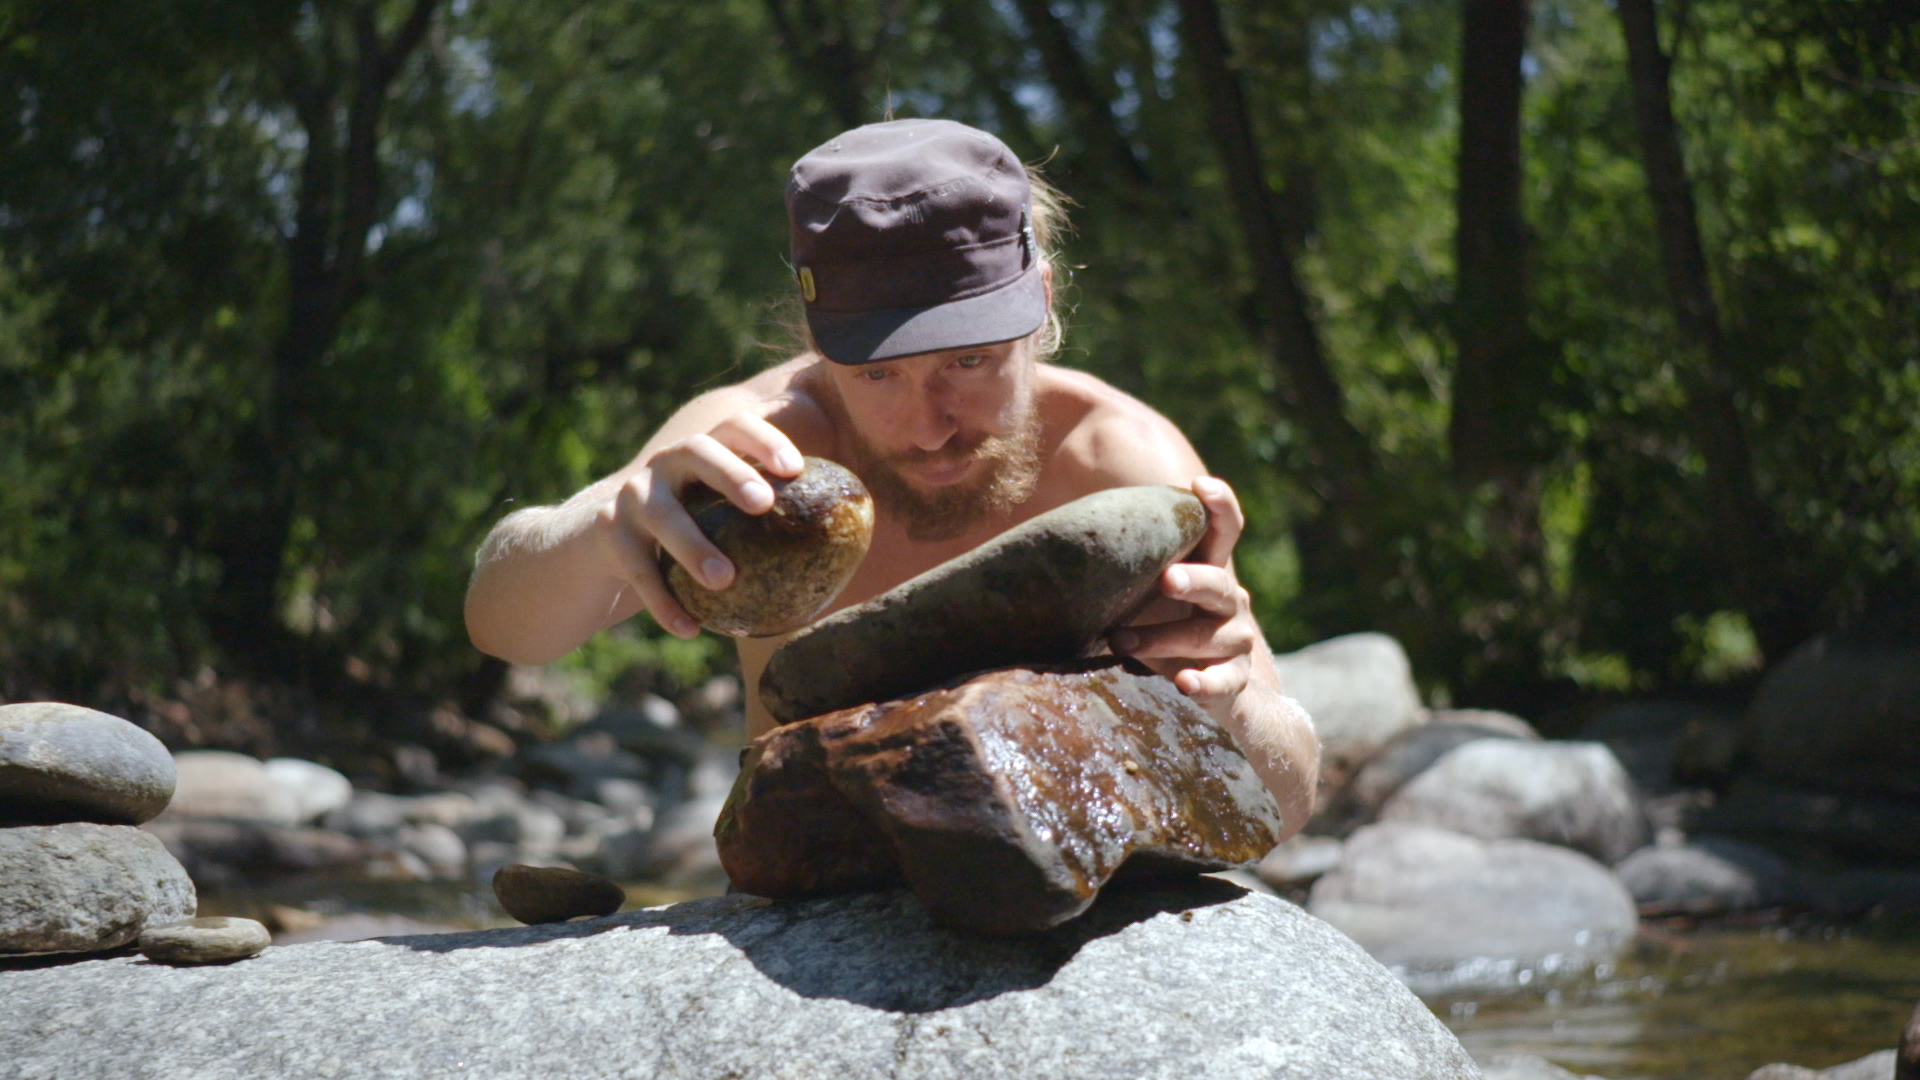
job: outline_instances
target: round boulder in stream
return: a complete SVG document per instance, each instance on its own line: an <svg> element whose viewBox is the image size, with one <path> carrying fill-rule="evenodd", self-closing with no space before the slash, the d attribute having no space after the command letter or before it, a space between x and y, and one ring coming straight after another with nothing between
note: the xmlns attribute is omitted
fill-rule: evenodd
<svg viewBox="0 0 1920 1080"><path fill-rule="evenodd" d="M16 1075L83 1080L157 1075L239 1080L263 1076L706 1077L894 1077L921 1080L1052 1080L1310 1078L1317 1080L1468 1080L1480 1074L1458 1041L1410 991L1348 939L1291 904L1209 879L1108 891L1085 917L1044 935L984 941L941 929L902 891L781 904L736 895L617 915L594 922L273 948L216 976L124 958L5 973L0 979L0 1057Z"/></svg>

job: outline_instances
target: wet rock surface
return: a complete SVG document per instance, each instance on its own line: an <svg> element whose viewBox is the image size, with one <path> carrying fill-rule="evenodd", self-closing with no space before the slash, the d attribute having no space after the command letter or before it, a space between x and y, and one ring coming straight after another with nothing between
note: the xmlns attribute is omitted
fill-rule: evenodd
<svg viewBox="0 0 1920 1080"><path fill-rule="evenodd" d="M77 823L0 829L0 954L114 949L132 943L147 926L175 922L194 915L197 893L186 872L156 838L136 827Z"/></svg>
<svg viewBox="0 0 1920 1080"><path fill-rule="evenodd" d="M124 1077L419 1076L561 1077L668 1074L704 1077L914 1077L926 1080L1112 1080L1123 1077L1235 1080L1262 1075L1326 1080L1465 1080L1479 1073L1454 1036L1405 987L1342 935L1284 901L1205 880L1108 890L1085 918L1031 939L978 939L942 930L913 898L900 892L790 903L735 896L625 913L598 922L277 948L214 974L120 958L0 974L0 1060L21 1075L101 1080Z"/></svg>
<svg viewBox="0 0 1920 1080"><path fill-rule="evenodd" d="M754 742L717 831L721 858L736 888L757 895L794 898L909 884L938 921L975 932L1004 935L1052 926L1083 911L1115 874L1215 870L1256 862L1276 844L1283 826L1274 801L1225 731L1165 680L1137 665L1110 663L990 672L931 693L842 711L778 729Z"/></svg>
<svg viewBox="0 0 1920 1080"><path fill-rule="evenodd" d="M600 917L616 913L626 901L624 891L615 883L599 876L561 867L539 867L512 863L499 869L492 878L492 889L501 906L515 919L530 925L564 922L575 917Z"/></svg>
<svg viewBox="0 0 1920 1080"><path fill-rule="evenodd" d="M1147 596L1162 572L1193 548L1206 529L1206 510L1191 492L1161 485L1104 490L1050 511L863 604L846 609L800 632L773 654L760 680L760 698L777 721L788 723L867 703L905 696L970 672L1016 664L1044 664L1080 658Z"/></svg>
<svg viewBox="0 0 1920 1080"><path fill-rule="evenodd" d="M28 703L0 706L0 826L55 824L76 821L136 826L164 810L173 794L175 779L174 761L159 739L130 722L102 712L62 703Z"/></svg>
<svg viewBox="0 0 1920 1080"><path fill-rule="evenodd" d="M158 963L181 965L224 963L255 956L267 948L272 937L263 923L250 919L224 916L196 918L163 926L150 927L139 936L138 943L141 954Z"/></svg>
<svg viewBox="0 0 1920 1080"><path fill-rule="evenodd" d="M683 498L698 527L735 564L736 574L728 589L709 591L672 557L662 555L663 577L674 596L705 628L731 637L783 634L803 626L826 607L853 576L871 543L874 515L872 498L857 476L837 463L809 456L800 475L791 479L767 478L775 492L775 505L762 515L747 514L705 485L694 485Z"/></svg>

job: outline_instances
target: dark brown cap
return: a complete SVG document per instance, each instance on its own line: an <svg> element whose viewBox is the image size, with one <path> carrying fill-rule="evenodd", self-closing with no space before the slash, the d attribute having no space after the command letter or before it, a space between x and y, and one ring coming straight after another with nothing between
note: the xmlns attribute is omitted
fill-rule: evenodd
<svg viewBox="0 0 1920 1080"><path fill-rule="evenodd" d="M868 125L846 132L802 157L792 168L787 193L792 259L815 344L831 361L856 364L1011 340L1036 331L1046 318L1045 286L1032 233L1030 187L1024 167L999 138L953 121L916 119Z"/></svg>

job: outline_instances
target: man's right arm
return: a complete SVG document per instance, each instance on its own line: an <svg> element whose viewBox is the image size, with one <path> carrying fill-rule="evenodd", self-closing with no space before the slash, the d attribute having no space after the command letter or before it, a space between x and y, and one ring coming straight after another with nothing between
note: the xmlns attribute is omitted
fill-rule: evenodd
<svg viewBox="0 0 1920 1080"><path fill-rule="evenodd" d="M627 465L559 505L518 510L500 522L480 546L464 612L470 639L483 652L518 663L546 663L572 650L594 633L647 609L671 632L691 638L700 627L671 597L658 570L656 550L664 549L711 587L724 587L733 573L730 563L702 536L678 499L687 485L698 479L749 512L763 512L772 505L773 493L749 461L778 476L798 475L802 454L793 437L815 444L821 436L818 408L795 390L795 380L808 361L800 357L737 385L706 393L676 412Z"/></svg>

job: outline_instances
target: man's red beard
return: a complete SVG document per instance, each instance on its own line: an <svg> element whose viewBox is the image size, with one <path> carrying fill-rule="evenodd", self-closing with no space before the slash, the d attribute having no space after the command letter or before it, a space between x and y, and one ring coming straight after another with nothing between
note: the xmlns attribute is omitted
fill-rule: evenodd
<svg viewBox="0 0 1920 1080"><path fill-rule="evenodd" d="M850 460L844 462L865 482L883 513L904 523L911 541L925 543L954 539L987 518L1011 511L1032 496L1040 471L1040 428L1036 410L1029 400L1008 435L977 435L963 441L959 436L935 452L913 448L890 455L881 454L850 424L844 424ZM913 487L901 470L903 466L955 463L974 460L979 474L966 481L925 491Z"/></svg>

